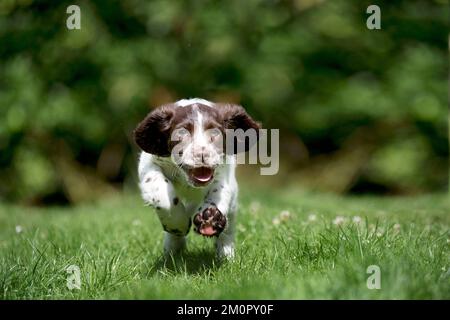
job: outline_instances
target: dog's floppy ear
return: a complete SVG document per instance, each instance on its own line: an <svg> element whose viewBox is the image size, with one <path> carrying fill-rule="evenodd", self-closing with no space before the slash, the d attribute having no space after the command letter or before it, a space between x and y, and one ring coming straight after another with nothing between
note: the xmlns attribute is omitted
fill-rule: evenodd
<svg viewBox="0 0 450 320"><path fill-rule="evenodd" d="M135 141L142 150L148 153L160 156L169 156L170 152L169 148L170 128L171 120L175 113L175 108L173 104L168 104L159 107L148 114L145 118L137 127L133 132Z"/></svg>
<svg viewBox="0 0 450 320"><path fill-rule="evenodd" d="M235 154L239 152L246 152L256 143L259 138L259 130L261 127L260 123L256 122L250 117L242 106L234 104L218 104L219 111L221 115L223 123L225 129L232 130L235 132L233 141L233 145L231 149L229 145L226 146L226 150L228 154ZM241 129L249 134L256 134L256 139L251 139L245 136L241 136L239 129ZM227 136L227 144L231 143ZM248 132L246 132L250 129L254 129Z"/></svg>

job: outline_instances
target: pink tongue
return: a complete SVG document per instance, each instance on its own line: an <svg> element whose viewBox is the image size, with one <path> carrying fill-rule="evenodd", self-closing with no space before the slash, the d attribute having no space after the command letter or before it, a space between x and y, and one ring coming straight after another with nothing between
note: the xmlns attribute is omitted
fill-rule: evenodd
<svg viewBox="0 0 450 320"><path fill-rule="evenodd" d="M208 168L204 167L199 167L201 168L196 168L192 170L192 174L194 178L198 180L203 182L208 181L211 179L212 174L212 170Z"/></svg>

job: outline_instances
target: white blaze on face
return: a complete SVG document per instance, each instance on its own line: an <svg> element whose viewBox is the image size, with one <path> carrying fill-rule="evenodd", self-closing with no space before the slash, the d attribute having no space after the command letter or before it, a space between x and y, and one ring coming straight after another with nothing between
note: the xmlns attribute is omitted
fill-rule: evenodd
<svg viewBox="0 0 450 320"><path fill-rule="evenodd" d="M194 145L198 145L200 147L206 146L205 135L203 124L203 116L201 112L199 110L197 105L194 105L193 110L195 114L194 131Z"/></svg>
<svg viewBox="0 0 450 320"><path fill-rule="evenodd" d="M207 162L207 157L208 151L208 141L205 133L203 121L203 116L197 105L193 105L194 120L195 118L194 125L194 130L192 144L192 149L195 163L199 165L203 164L203 162Z"/></svg>

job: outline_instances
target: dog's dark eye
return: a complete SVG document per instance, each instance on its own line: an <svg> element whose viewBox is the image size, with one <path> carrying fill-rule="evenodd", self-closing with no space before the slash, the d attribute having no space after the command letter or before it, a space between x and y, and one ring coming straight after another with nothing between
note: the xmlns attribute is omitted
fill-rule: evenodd
<svg viewBox="0 0 450 320"><path fill-rule="evenodd" d="M221 131L217 128L211 128L213 129L209 129L208 132L209 136L212 138L214 138L220 135L221 135Z"/></svg>
<svg viewBox="0 0 450 320"><path fill-rule="evenodd" d="M179 128L178 130L177 128L175 132L177 136L183 138L189 135L189 131L185 128Z"/></svg>

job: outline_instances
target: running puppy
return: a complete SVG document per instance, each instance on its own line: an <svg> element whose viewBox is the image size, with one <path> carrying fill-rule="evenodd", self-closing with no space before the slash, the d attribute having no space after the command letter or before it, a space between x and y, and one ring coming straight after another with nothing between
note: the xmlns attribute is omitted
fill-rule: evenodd
<svg viewBox="0 0 450 320"><path fill-rule="evenodd" d="M180 100L174 103L162 105L147 115L134 131L134 138L137 144L143 151L140 156L138 168L139 185L144 201L155 208L165 233L164 250L166 254L178 251L185 247L187 235L193 222L195 231L203 236L216 237L216 252L219 257L230 258L234 257L234 223L237 206L238 187L235 176L236 159L234 155L238 152L245 152L257 141L260 125L251 118L240 105L217 103L197 98ZM233 133L246 131L253 128L256 139L240 138ZM229 139L231 132L234 136Z"/></svg>

